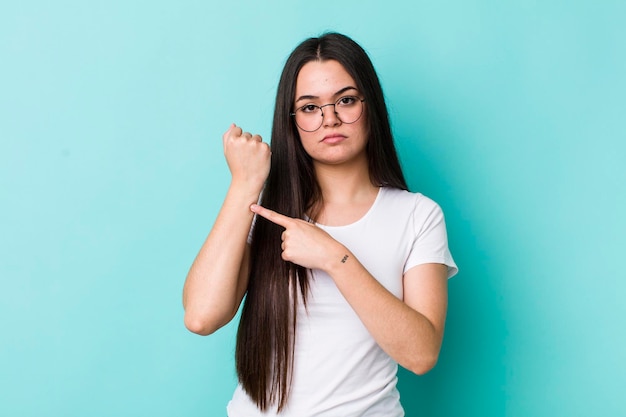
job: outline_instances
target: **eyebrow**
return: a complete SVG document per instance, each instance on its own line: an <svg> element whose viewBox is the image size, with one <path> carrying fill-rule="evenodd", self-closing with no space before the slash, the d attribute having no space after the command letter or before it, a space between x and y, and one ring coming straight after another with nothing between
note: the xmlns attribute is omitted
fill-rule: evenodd
<svg viewBox="0 0 626 417"><path fill-rule="evenodd" d="M296 99L295 103L298 103L299 101L306 100L310 100L319 99L319 97L318 96L308 95L303 95ZM351 86L347 86L337 91L333 96L335 97L345 92L350 90L354 90L358 91L359 90L355 87Z"/></svg>

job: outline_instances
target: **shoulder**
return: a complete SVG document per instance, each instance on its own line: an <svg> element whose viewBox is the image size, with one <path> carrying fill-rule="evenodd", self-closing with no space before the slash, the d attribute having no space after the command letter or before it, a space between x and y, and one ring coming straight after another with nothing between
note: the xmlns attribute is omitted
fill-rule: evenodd
<svg viewBox="0 0 626 417"><path fill-rule="evenodd" d="M381 202L386 205L396 207L404 207L414 213L429 213L435 211L441 211L440 206L433 200L421 193L398 189L397 188L381 187Z"/></svg>
<svg viewBox="0 0 626 417"><path fill-rule="evenodd" d="M402 221L399 219L406 219L408 228L409 226L417 234L439 223L444 223L444 217L442 209L435 201L421 193L393 188L385 187L381 189L380 206L381 210L385 215L393 218L397 221Z"/></svg>

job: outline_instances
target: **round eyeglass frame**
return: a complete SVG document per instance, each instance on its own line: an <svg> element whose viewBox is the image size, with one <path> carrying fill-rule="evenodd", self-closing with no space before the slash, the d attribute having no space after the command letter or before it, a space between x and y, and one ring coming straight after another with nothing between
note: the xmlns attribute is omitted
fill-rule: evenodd
<svg viewBox="0 0 626 417"><path fill-rule="evenodd" d="M323 107L332 106L335 114L338 119L343 123L347 124L351 124L355 123L362 117L364 108L362 103L366 101L365 97L362 99L357 96L343 96L333 103L330 103L319 106L311 104L307 104L298 108L293 112L288 113L293 119L297 127L306 132L313 132L318 130L322 127L324 118ZM296 121L296 112L307 106L313 106L319 109L321 115L321 119L320 123L318 127L312 130L303 129ZM355 99L361 102L361 111L359 115L355 120L351 122L347 122L343 121L336 110L337 103L346 97L350 97Z"/></svg>

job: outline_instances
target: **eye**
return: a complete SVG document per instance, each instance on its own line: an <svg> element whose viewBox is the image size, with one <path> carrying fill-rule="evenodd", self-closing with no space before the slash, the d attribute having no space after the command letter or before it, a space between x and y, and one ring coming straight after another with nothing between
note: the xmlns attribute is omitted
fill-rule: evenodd
<svg viewBox="0 0 626 417"><path fill-rule="evenodd" d="M336 102L338 106L349 106L353 105L357 102L358 98L353 96L345 96L343 97L342 97Z"/></svg>
<svg viewBox="0 0 626 417"><path fill-rule="evenodd" d="M308 104L301 107L300 110L304 113L312 113L317 111L318 110L318 106L312 104Z"/></svg>

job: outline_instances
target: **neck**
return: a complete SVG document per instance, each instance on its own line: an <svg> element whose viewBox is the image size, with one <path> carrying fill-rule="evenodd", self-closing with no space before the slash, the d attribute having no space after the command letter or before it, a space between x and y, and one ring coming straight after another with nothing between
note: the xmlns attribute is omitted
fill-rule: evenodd
<svg viewBox="0 0 626 417"><path fill-rule="evenodd" d="M314 167L322 195L322 200L317 202L314 206L311 213L317 222L329 226L339 226L353 223L359 219L370 209L378 194L378 187L372 184L369 175L367 162L348 167L344 165L323 165L319 164Z"/></svg>
<svg viewBox="0 0 626 417"><path fill-rule="evenodd" d="M316 164L315 169L317 180L321 190L324 204L349 204L357 200L370 197L377 192L378 187L371 183L367 161L362 161L349 166L343 165L330 165Z"/></svg>

